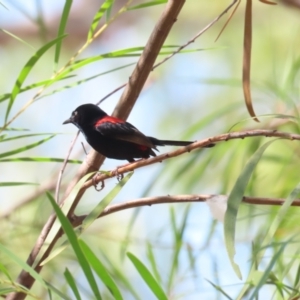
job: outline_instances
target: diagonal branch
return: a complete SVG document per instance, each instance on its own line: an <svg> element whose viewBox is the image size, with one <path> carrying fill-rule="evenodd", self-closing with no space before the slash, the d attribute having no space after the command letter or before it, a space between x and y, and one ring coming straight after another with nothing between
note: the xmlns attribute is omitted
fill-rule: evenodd
<svg viewBox="0 0 300 300"><path fill-rule="evenodd" d="M185 0L169 0L148 41L130 80L115 110L114 115L120 117L118 118L126 119L135 103L140 92L152 68L158 54L174 23L176 20ZM100 165L103 163L104 157L95 151L91 151L82 165L73 181L70 184L66 192L67 196L79 180L84 176L92 171L99 169ZM35 261L48 234L54 223L56 217L53 213L49 218L40 235L27 260L27 262L31 267ZM30 290L35 280L30 274L23 270L16 281ZM40 261L42 261L47 258L59 237L58 233L45 252ZM7 296L7 300L20 300L25 298L27 294L21 293L12 293ZM84 193L85 190L81 189L73 203L69 213L72 213L76 207ZM42 267L38 262L35 271L40 272Z"/></svg>

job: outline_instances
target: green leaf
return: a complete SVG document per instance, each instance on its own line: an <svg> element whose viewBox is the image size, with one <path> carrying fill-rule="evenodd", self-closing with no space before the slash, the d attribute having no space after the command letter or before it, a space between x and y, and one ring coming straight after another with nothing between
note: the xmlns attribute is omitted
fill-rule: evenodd
<svg viewBox="0 0 300 300"><path fill-rule="evenodd" d="M135 256L131 253L128 252L127 255L145 282L151 290L159 300L167 300L168 298L161 287L157 282L150 272L142 262Z"/></svg>
<svg viewBox="0 0 300 300"><path fill-rule="evenodd" d="M98 77L103 75L108 74L115 71L128 67L137 64L135 63L131 63L123 66L106 71L95 75L69 84L60 88L54 90L48 93L46 93L37 98L37 99L41 99L43 98L54 94L70 88L75 87L83 83L85 83ZM62 80L66 78L75 77L73 76L69 76L60 79Z"/></svg>
<svg viewBox="0 0 300 300"><path fill-rule="evenodd" d="M66 0L61 18L57 36L59 37L64 35L65 34L65 30L68 19L72 4L73 1L71 0ZM61 39L57 41L55 51L55 63L56 67L58 65L61 48L62 43L62 39Z"/></svg>
<svg viewBox="0 0 300 300"><path fill-rule="evenodd" d="M5 162L64 162L64 159L58 158L37 157L36 157L18 157L18 158L0 159L0 163ZM81 160L68 160L68 163L79 164L83 163L82 162Z"/></svg>
<svg viewBox="0 0 300 300"><path fill-rule="evenodd" d="M79 239L79 243L83 252L84 252L85 256L96 273L112 294L116 300L122 300L123 298L116 284L104 266L84 241L80 240Z"/></svg>
<svg viewBox="0 0 300 300"><path fill-rule="evenodd" d="M0 269L1 271L9 280L10 281L12 282L13 281L8 271L2 263L0 263Z"/></svg>
<svg viewBox="0 0 300 300"><path fill-rule="evenodd" d="M51 41L42 47L30 58L21 71L12 90L11 95L7 109L5 117L5 122L6 124L11 109L14 102L16 98L20 91L22 85L25 80L32 69L36 63L42 56L45 52L59 41L63 39L66 36L62 36L55 39Z"/></svg>
<svg viewBox="0 0 300 300"><path fill-rule="evenodd" d="M94 17L91 25L89 31L87 41L88 41L92 38L99 23L102 17L106 11L110 9L110 8L114 2L114 0L105 0L98 11L97 12Z"/></svg>
<svg viewBox="0 0 300 300"><path fill-rule="evenodd" d="M96 299L102 299L96 282L90 266L83 252L82 251L80 246L75 232L70 222L66 216L63 213L55 201L51 194L47 192L47 196L51 203L55 212L68 239L72 247L80 265L92 290Z"/></svg>
<svg viewBox="0 0 300 300"><path fill-rule="evenodd" d="M172 229L174 236L174 249L172 262L170 270L170 274L168 280L168 291L170 291L172 286L174 277L178 268L178 262L180 251L182 247L183 241L182 242L184 232L187 224L188 215L190 211L190 205L187 205L185 209L181 225L177 229L176 220L176 214L173 206L170 208Z"/></svg>
<svg viewBox="0 0 300 300"><path fill-rule="evenodd" d="M53 79L50 79L46 80L40 81L30 85L26 86L25 87L20 89L19 94L29 90L40 86L49 85L53 83L54 81ZM0 96L0 102L2 102L10 98L11 97L11 93L6 93L1 95ZM61 78L58 80L56 81L59 81L67 79L74 77L75 77L75 75L71 75L63 78ZM40 96L39 98L41 98Z"/></svg>
<svg viewBox="0 0 300 300"><path fill-rule="evenodd" d="M27 185L40 185L36 183L22 182L0 182L0 187L14 186Z"/></svg>
<svg viewBox="0 0 300 300"><path fill-rule="evenodd" d="M61 79L70 73L91 63L107 58L112 58L133 57L138 57L142 54L140 52L144 50L144 47L130 47L132 48L127 48L107 53L83 59L76 61L71 65L68 68L68 69L59 74L56 78L53 79L53 82ZM164 48L176 48L176 46L172 45L167 45L169 46L164 46ZM160 52L160 56L162 54L169 54L173 52L169 51L166 51L164 52ZM189 50L185 51L181 51L180 53L189 52L195 52L195 50ZM139 53L134 53L137 52Z"/></svg>
<svg viewBox="0 0 300 300"><path fill-rule="evenodd" d="M225 214L224 225L224 232L226 249L232 266L235 272L240 279L243 279L238 265L234 261L235 251L235 247L234 243L236 222L237 215L239 206L242 201L248 183L253 172L255 168L262 156L264 152L270 144L276 140L273 140L260 147L248 162L238 178L228 198L227 210Z"/></svg>
<svg viewBox="0 0 300 300"><path fill-rule="evenodd" d="M18 139L32 137L36 136L51 135L55 135L58 133L41 133L39 134L28 134L16 136L5 138L1 139L0 142L5 142Z"/></svg>
<svg viewBox="0 0 300 300"><path fill-rule="evenodd" d="M154 274L156 279L159 283L161 283L161 279L160 274L158 270L154 254L152 248L152 246L148 241L147 246L147 256L149 260Z"/></svg>
<svg viewBox="0 0 300 300"><path fill-rule="evenodd" d="M231 300L233 300L221 287L217 285L210 281L211 280L206 279L206 281L207 281L218 291L224 296L228 299Z"/></svg>
<svg viewBox="0 0 300 300"><path fill-rule="evenodd" d="M82 224L82 231L87 229L98 217L103 211L108 204L113 200L132 176L133 172L131 172L125 176L109 193L86 217L83 221Z"/></svg>
<svg viewBox="0 0 300 300"><path fill-rule="evenodd" d="M157 0L155 1L151 1L141 4L133 6L128 7L128 10L133 10L147 7L152 6L158 5L162 4L167 3L167 0Z"/></svg>
<svg viewBox="0 0 300 300"><path fill-rule="evenodd" d="M19 37L6 30L2 29L0 29L0 30L9 35L18 41L26 45L27 47L28 45L31 49L35 50L35 48L31 45Z"/></svg>
<svg viewBox="0 0 300 300"><path fill-rule="evenodd" d="M105 252L101 252L101 254L106 260L107 264L109 264L110 268L111 268L114 275L114 277L118 278L118 281L122 283L126 288L129 293L130 291L132 295L135 299L140 300L142 300L141 299L138 294L134 289L133 285L132 285L130 280L128 279L128 275L124 269L120 268L120 264L118 264L114 265L110 259L109 260Z"/></svg>
<svg viewBox="0 0 300 300"><path fill-rule="evenodd" d="M252 300L257 299L259 292L264 284L266 284L267 279L268 279L273 268L279 258L287 244L287 242L282 244L277 252L273 256L266 269L263 270L265 271L261 273L262 275L256 286L249 298L247 296L247 299Z"/></svg>
<svg viewBox="0 0 300 300"><path fill-rule="evenodd" d="M31 149L40 145L48 141L54 137L56 135L52 135L49 137L32 144L30 144L26 146L19 148L18 148L14 150L2 153L0 153L0 158L1 158L13 155L27 150Z"/></svg>
<svg viewBox="0 0 300 300"><path fill-rule="evenodd" d="M73 292L74 295L77 300L81 300L81 298L78 290L77 287L76 283L72 275L66 267L65 273L64 271L64 275L69 286Z"/></svg>
<svg viewBox="0 0 300 300"><path fill-rule="evenodd" d="M0 252L6 255L13 261L18 264L21 268L27 272L38 282L45 288L48 289L50 289L59 296L61 297L62 294L60 292L58 295L57 291L52 289L43 279L40 274L39 274L31 267L25 262L8 249L3 245L0 243ZM63 299L68 299L68 297L64 296Z"/></svg>

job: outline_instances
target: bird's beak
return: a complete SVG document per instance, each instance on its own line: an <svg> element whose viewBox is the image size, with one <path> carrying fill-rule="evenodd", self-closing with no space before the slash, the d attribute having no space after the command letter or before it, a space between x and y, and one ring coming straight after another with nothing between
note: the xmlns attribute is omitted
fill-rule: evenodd
<svg viewBox="0 0 300 300"><path fill-rule="evenodd" d="M61 124L65 125L63 124L68 124L73 122L73 118L72 117L68 119Z"/></svg>

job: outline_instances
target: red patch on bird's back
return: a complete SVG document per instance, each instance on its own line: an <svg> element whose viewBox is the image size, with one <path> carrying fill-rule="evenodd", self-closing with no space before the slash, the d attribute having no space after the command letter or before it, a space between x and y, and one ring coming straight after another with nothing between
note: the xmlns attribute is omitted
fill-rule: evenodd
<svg viewBox="0 0 300 300"><path fill-rule="evenodd" d="M149 148L146 146L142 145L138 145L138 148L143 151L145 151Z"/></svg>
<svg viewBox="0 0 300 300"><path fill-rule="evenodd" d="M102 118L95 123L95 126L101 125L101 124L109 122L107 123L119 124L117 123L122 123L126 122L122 120L111 116L106 116Z"/></svg>

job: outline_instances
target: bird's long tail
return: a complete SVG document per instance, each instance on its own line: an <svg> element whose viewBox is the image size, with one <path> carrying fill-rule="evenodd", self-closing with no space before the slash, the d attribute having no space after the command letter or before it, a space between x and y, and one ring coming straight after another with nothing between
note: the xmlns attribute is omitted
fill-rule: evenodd
<svg viewBox="0 0 300 300"><path fill-rule="evenodd" d="M149 137L153 144L157 146L163 146L167 145L174 146L186 146L191 144L195 142L189 141L184 141L166 140L161 140L151 137ZM210 148L214 146L216 144L211 144L204 146L206 148Z"/></svg>

